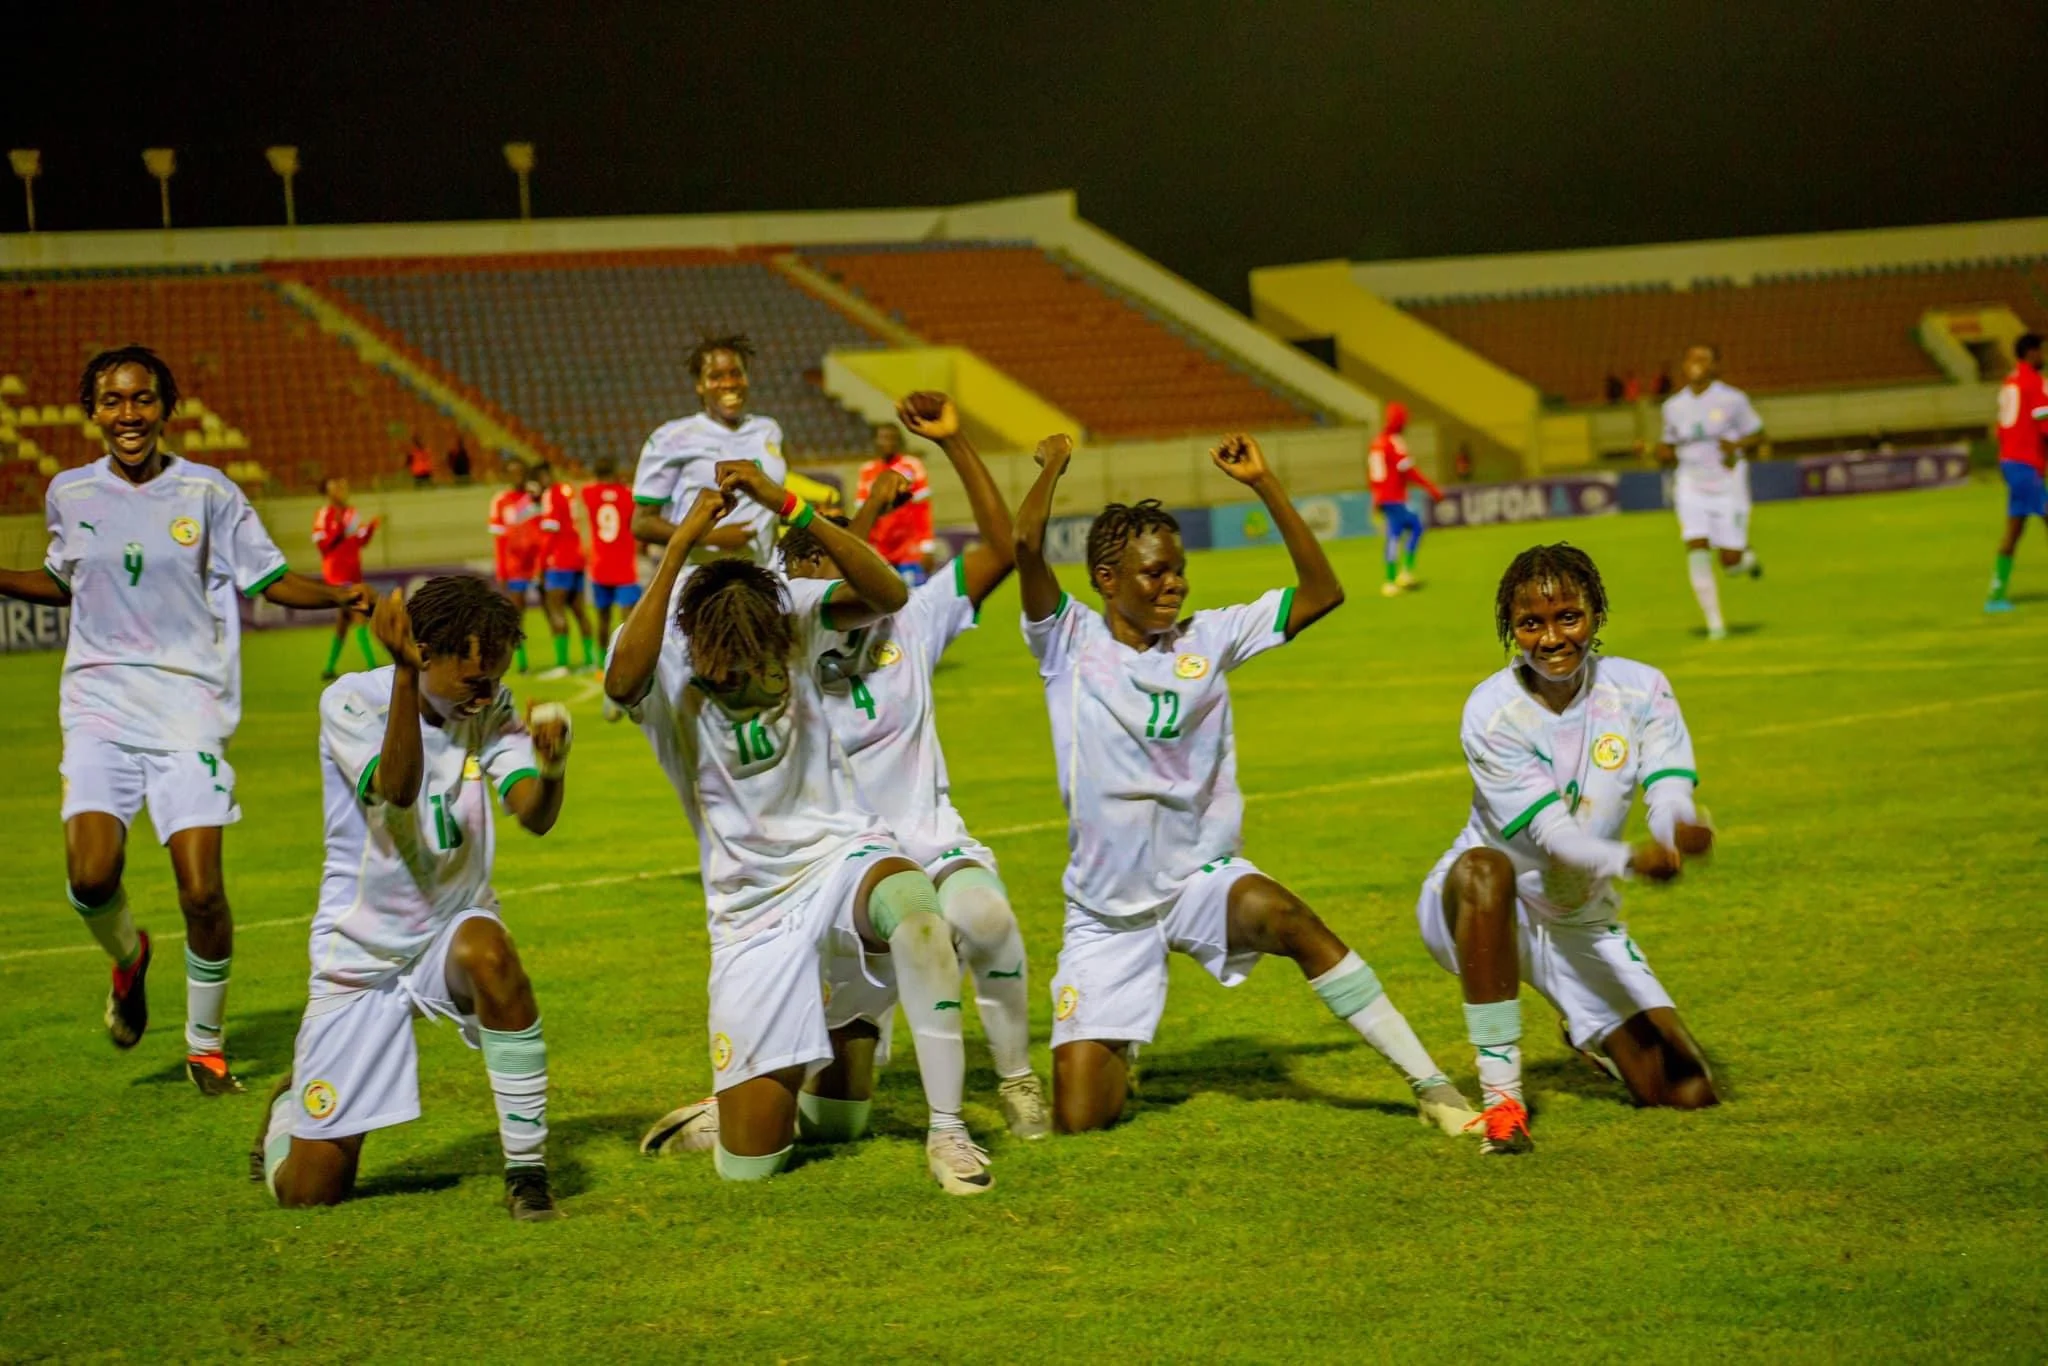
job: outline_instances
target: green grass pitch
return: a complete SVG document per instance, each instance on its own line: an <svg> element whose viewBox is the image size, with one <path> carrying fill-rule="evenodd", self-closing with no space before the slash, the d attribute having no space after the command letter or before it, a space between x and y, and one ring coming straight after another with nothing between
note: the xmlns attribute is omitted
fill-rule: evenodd
<svg viewBox="0 0 2048 1366"><path fill-rule="evenodd" d="M368 1140L360 1199L336 1211L279 1212L243 1172L262 1093L290 1062L320 851L314 700L324 633L257 635L246 647L247 715L232 752L246 819L228 838L229 891L240 924L228 1038L252 1094L206 1102L180 1076L178 922L166 858L139 828L127 872L137 918L161 937L150 1036L118 1055L99 1027L106 966L63 901L54 656L1 658L0 1024L11 1062L0 1096L0 1359L216 1358L282 1352L332 1359L1103 1360L1511 1357L2030 1358L2042 1352L2044 1167L2031 1116L2045 1022L2043 703L2048 703L2048 543L2023 547L2012 617L1981 614L1999 497L1986 485L1940 492L1762 507L1755 521L1767 578L1722 585L1733 639L1703 641L1671 518L1653 515L1439 534L1423 545L1424 592L1384 602L1375 542L1333 548L1353 600L1295 644L1234 678L1248 855L1304 896L1369 961L1455 1079L1473 1085L1455 982L1429 962L1413 921L1416 886L1465 818L1456 722L1467 690L1502 659L1490 632L1493 583L1515 549L1565 537L1593 551L1612 589L1608 649L1666 669L1690 720L1721 850L1670 888L1630 890L1629 923L1718 1067L1728 1104L1707 1114L1638 1113L1565 1051L1539 998L1525 1006L1537 1153L1496 1162L1417 1126L1402 1082L1325 1011L1285 962L1226 992L1184 960L1130 1120L1110 1133L1025 1146L999 1132L986 1054L970 1021L970 1121L993 1150L998 1189L983 1200L946 1199L923 1172L920 1097L905 1038L879 1092L876 1136L758 1185L722 1185L707 1160L643 1161L632 1144L646 1121L707 1089L704 934L693 847L676 800L631 725L605 726L585 680L529 689L573 700L581 727L562 824L538 841L503 823L497 883L541 1000L551 1053L553 1152L563 1223L515 1227L502 1213L495 1124L481 1065L446 1028L420 1027L424 1118ZM1000 855L1030 945L1037 1036L1047 1029L1064 837L1040 693L1006 586L942 671L941 716L960 808ZM1196 604L1222 605L1287 580L1278 550L1196 556Z"/></svg>

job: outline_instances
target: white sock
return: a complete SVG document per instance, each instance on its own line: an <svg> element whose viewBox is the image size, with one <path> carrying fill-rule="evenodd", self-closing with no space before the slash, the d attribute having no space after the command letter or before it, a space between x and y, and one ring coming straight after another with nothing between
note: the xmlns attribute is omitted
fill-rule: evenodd
<svg viewBox="0 0 2048 1366"><path fill-rule="evenodd" d="M958 872L938 887L943 916L952 931L957 952L973 979L978 1011L998 1077L1008 1079L1030 1074L1028 968L1017 921L999 882L983 869L973 868Z"/></svg>
<svg viewBox="0 0 2048 1366"><path fill-rule="evenodd" d="M189 1054L218 1053L222 1052L224 1012L231 957L216 961L201 958L188 946L185 951L187 983L187 1007L186 1040Z"/></svg>
<svg viewBox="0 0 2048 1366"><path fill-rule="evenodd" d="M1356 953L1349 950L1339 964L1308 982L1329 1009L1361 1034L1367 1042L1402 1071L1415 1091L1447 1082L1399 1010L1386 997L1374 972Z"/></svg>
<svg viewBox="0 0 2048 1366"><path fill-rule="evenodd" d="M1692 549L1687 552L1688 572L1694 592L1710 629L1719 630L1724 626L1718 596L1718 586L1713 569L1714 557L1711 551L1706 549Z"/></svg>
<svg viewBox="0 0 2048 1366"><path fill-rule="evenodd" d="M1727 572L1731 574L1746 574L1754 568L1757 562L1754 552L1749 549L1744 549L1736 565L1729 567Z"/></svg>
<svg viewBox="0 0 2048 1366"><path fill-rule="evenodd" d="M1464 1005L1469 1035L1475 1049L1476 1066L1482 1089L1482 1106L1489 1107L1504 1099L1523 1102L1521 1055L1518 1041L1522 1031L1519 999Z"/></svg>
<svg viewBox="0 0 2048 1366"><path fill-rule="evenodd" d="M949 928L939 916L921 910L904 916L888 939L895 968L900 1003L910 1030L933 1129L964 1129L960 1114L964 1093L965 1068L961 992L962 973Z"/></svg>
<svg viewBox="0 0 2048 1366"><path fill-rule="evenodd" d="M499 1031L479 1027L481 1047L500 1124L501 1143L507 1167L545 1164L547 1089L546 1051L540 1019L530 1026L519 1031Z"/></svg>
<svg viewBox="0 0 2048 1366"><path fill-rule="evenodd" d="M295 1114L300 1104L299 1092L293 1087L286 1087L272 1102L264 1144L264 1176L266 1185L274 1199L276 1195L275 1183L277 1172L289 1155Z"/></svg>
<svg viewBox="0 0 2048 1366"><path fill-rule="evenodd" d="M139 936L130 914L124 886L117 889L113 897L100 907L86 907L67 887L67 897L95 939L118 966L131 966L140 952Z"/></svg>

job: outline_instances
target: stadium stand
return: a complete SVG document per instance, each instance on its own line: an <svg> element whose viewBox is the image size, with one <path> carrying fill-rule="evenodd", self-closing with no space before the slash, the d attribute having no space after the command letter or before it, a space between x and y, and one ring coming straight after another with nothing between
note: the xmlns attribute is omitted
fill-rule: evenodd
<svg viewBox="0 0 2048 1366"><path fill-rule="evenodd" d="M102 447L77 406L76 379L85 360L102 348L144 340L167 358L187 397L173 425L173 443L187 455L226 467L240 483L281 491L309 490L325 472L365 481L397 473L401 444L409 430L445 444L449 421L390 375L365 364L351 348L321 331L254 270L136 274L75 272L66 278L11 276L0 288L0 462L0 511L34 511L49 473L97 458Z"/></svg>
<svg viewBox="0 0 2048 1366"><path fill-rule="evenodd" d="M1078 418L1095 437L1139 439L1243 427L1307 426L1322 420L1316 410L1239 367L1193 333L1176 327L1075 265L1032 245L949 242L885 247L805 248L801 257L929 341L966 347Z"/></svg>
<svg viewBox="0 0 2048 1366"><path fill-rule="evenodd" d="M1957 305L2003 303L2036 329L2048 322L2048 257L1951 266L1934 264L1849 272L1759 276L1749 285L1699 279L1685 292L1664 287L1575 290L1481 298L1393 299L1401 308L1568 404L1600 404L1606 376L1635 374L1647 392L1658 372L1676 373L1678 350L1689 337L1713 341L1739 360L1744 387L1754 392L1782 392L1836 387L1940 383L1946 378L1916 339L1916 327L1925 311Z"/></svg>

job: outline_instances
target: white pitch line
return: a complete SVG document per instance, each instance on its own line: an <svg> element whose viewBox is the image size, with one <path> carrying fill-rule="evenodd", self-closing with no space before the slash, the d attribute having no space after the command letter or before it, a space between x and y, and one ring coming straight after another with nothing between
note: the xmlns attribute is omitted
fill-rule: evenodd
<svg viewBox="0 0 2048 1366"><path fill-rule="evenodd" d="M1902 719L1960 707L2015 702L2048 696L2048 688L2038 688L1949 700L1890 710L1852 714L1742 729L1734 733L1735 739ZM1299 798L1464 776L1467 771L1464 765L1447 765L1246 795L1246 803ZM507 888L501 895L508 897L549 894L607 886L686 877L697 871L689 866ZM96 944L74 944L0 952L0 963L67 954L100 952ZM1059 818L984 830L981 834L992 839L1065 829L1067 821ZM311 917L300 916L237 924L238 932L307 925ZM168 932L154 937L165 943L182 942L183 932Z"/></svg>

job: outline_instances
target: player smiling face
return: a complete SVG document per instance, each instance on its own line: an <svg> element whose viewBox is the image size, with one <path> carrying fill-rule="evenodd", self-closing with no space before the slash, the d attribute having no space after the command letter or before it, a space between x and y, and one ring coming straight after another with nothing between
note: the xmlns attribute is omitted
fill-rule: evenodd
<svg viewBox="0 0 2048 1366"><path fill-rule="evenodd" d="M1529 581L1517 588L1514 596L1511 620L1515 644L1524 662L1542 678L1549 681L1564 681L1576 675L1589 653L1597 624L1582 589L1567 580L1554 579Z"/></svg>
<svg viewBox="0 0 2048 1366"><path fill-rule="evenodd" d="M131 469L144 464L156 450L168 416L156 377L148 367L137 362L124 362L101 372L96 376L91 415L114 458Z"/></svg>
<svg viewBox="0 0 2048 1366"><path fill-rule="evenodd" d="M705 411L727 426L737 427L745 415L749 393L749 384L745 360L736 350L715 347L704 355L694 387Z"/></svg>

